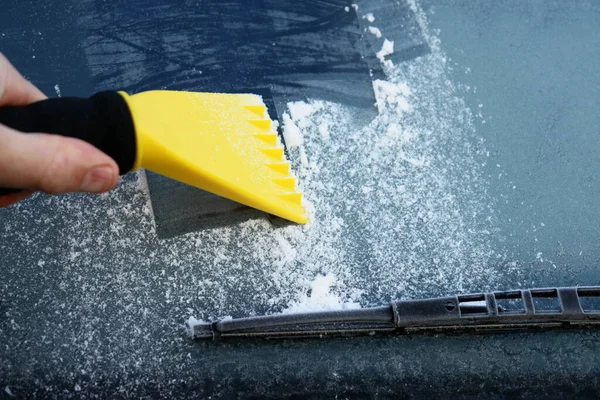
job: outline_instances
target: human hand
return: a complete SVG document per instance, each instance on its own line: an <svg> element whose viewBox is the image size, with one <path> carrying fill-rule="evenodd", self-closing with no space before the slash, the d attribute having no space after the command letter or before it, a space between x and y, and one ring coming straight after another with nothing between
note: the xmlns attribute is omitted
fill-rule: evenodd
<svg viewBox="0 0 600 400"><path fill-rule="evenodd" d="M25 198L35 191L40 191L50 194L57 194L71 192L83 192L100 193L112 189L118 180L119 168L114 160L93 146L81 140L42 133L31 133L25 134L0 124L0 187L25 189L18 192L0 197L0 207L8 206ZM0 106L23 106L47 98L44 94L18 72L0 52Z"/></svg>

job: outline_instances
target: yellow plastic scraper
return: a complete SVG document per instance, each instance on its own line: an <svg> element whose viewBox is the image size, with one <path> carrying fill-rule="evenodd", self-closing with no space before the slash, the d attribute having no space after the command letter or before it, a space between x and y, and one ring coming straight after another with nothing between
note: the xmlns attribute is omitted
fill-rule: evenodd
<svg viewBox="0 0 600 400"><path fill-rule="evenodd" d="M295 178L291 176L290 165L285 159L284 150L261 97L255 94L234 94L169 91L149 91L129 96L122 92L107 91L98 93L89 98L62 98L48 99L23 107L0 107L0 122L23 132L44 132L79 138L92 144L115 159L122 174L142 167L160 174L297 223L307 223L307 218L302 203L302 195L297 191ZM0 189L0 194L7 193L12 189Z"/></svg>

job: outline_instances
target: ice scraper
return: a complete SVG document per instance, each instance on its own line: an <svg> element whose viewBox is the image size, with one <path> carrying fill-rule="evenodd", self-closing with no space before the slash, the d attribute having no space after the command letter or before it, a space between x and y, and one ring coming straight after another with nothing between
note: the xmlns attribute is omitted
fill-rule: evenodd
<svg viewBox="0 0 600 400"><path fill-rule="evenodd" d="M112 91L100 92L89 98L53 98L22 107L0 107L0 123L24 132L42 132L78 138L87 141L113 158L119 166L121 174L143 168L297 223L306 223L307 219L298 190L273 123L260 96L249 93L236 94L188 92L159 90L144 92L133 95ZM7 194L12 189L0 189L0 194Z"/></svg>

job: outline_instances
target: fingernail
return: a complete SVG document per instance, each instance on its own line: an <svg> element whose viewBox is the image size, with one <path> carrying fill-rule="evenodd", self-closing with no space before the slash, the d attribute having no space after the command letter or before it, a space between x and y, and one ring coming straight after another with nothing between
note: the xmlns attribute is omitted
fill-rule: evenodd
<svg viewBox="0 0 600 400"><path fill-rule="evenodd" d="M94 193L108 191L111 187L113 183L114 175L112 168L107 166L103 166L99 167L95 167L89 170L82 183L79 190L86 192L92 192Z"/></svg>

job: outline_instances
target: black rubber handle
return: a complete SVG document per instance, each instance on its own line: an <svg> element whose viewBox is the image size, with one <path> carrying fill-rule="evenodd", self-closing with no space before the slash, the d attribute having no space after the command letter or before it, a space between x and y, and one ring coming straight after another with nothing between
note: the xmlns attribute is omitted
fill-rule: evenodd
<svg viewBox="0 0 600 400"><path fill-rule="evenodd" d="M25 106L19 107L9 106L0 108L0 123L22 132L29 133L33 132L54 134L81 139L91 144L113 158L119 166L120 174L125 174L133 168L136 156L136 141L133 120L128 106L123 97L116 92L107 91L96 94L89 98L54 98L41 101ZM20 189L12 189L0 188L0 196L20 191Z"/></svg>

